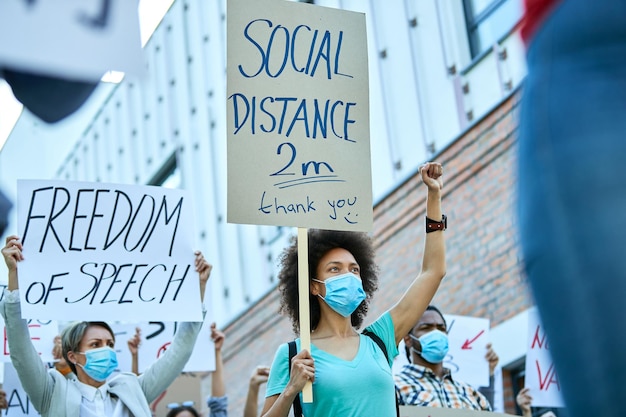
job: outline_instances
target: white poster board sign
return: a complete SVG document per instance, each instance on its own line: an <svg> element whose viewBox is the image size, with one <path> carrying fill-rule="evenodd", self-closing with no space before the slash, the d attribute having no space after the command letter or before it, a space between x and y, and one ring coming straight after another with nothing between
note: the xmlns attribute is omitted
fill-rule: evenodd
<svg viewBox="0 0 626 417"><path fill-rule="evenodd" d="M9 0L0 2L0 65L35 73L55 75L65 78L98 81L106 71L115 70L141 75L145 72L145 61L141 47L138 10L138 2L125 0L29 0Z"/></svg>
<svg viewBox="0 0 626 417"><path fill-rule="evenodd" d="M227 53L228 222L236 223L277 225L358 231L370 231L373 223L369 118L368 68L365 14L282 0L228 0Z"/></svg>
<svg viewBox="0 0 626 417"><path fill-rule="evenodd" d="M485 411L481 411L460 409L453 409L429 407L407 406L400 406L399 409L400 413L400 417L500 417L513 416L509 414Z"/></svg>
<svg viewBox="0 0 626 417"><path fill-rule="evenodd" d="M20 382L16 371L12 364L9 362L4 364L5 372L5 377L3 387L5 391L8 405L8 409L2 411L2 416L12 417L33 416L38 416L40 415L35 409L30 401L29 397L23 389Z"/></svg>
<svg viewBox="0 0 626 417"><path fill-rule="evenodd" d="M126 372L131 372L132 359L126 342L134 336L136 327L141 328L141 344L138 351L138 369L141 374L164 353L172 342L178 324L173 322L154 322L143 322L139 324L113 324L112 327L115 333L116 341L116 348L119 365L119 371ZM215 357L214 344L211 340L211 333L210 326L205 323L202 327L197 339L192 355L184 368L182 372L209 372L215 370Z"/></svg>
<svg viewBox="0 0 626 417"><path fill-rule="evenodd" d="M533 398L532 403L533 407L565 407L562 397L559 379L555 369L554 363L551 357L547 337L539 316L538 310L534 308L529 310L528 317L528 333L527 350L525 368L525 386L530 389L530 394Z"/></svg>
<svg viewBox="0 0 626 417"><path fill-rule="evenodd" d="M487 351L486 346L489 341L489 319L455 315L445 315L448 330L449 344L449 351L444 361L444 366L450 369L453 377L469 384L475 388L489 386L489 364L485 357Z"/></svg>
<svg viewBox="0 0 626 417"><path fill-rule="evenodd" d="M36 320L32 319L28 321L28 327L32 342L35 349L39 354L42 360L49 363L54 362L52 352L54 345L54 338L60 333L58 323L52 320ZM6 333L4 320L0 316L0 325L2 333L2 362L10 362L10 351Z"/></svg>
<svg viewBox="0 0 626 417"><path fill-rule="evenodd" d="M69 320L142 321L163 319L181 321L202 321L198 275L195 271L192 243L192 204L187 192L162 187L63 181L19 180L17 209L19 235L22 240L24 259L18 266L23 318Z"/></svg>

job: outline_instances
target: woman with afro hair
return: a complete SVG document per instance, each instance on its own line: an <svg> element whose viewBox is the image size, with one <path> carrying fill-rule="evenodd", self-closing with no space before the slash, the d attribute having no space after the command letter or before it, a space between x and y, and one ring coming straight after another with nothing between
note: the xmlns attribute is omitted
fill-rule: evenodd
<svg viewBox="0 0 626 417"><path fill-rule="evenodd" d="M366 329L377 337L385 346L388 359L372 336L368 337L357 331L363 323L371 297L378 287L378 268L374 260L374 249L372 239L365 233L323 230L310 230L308 234L309 291L311 338L311 352L300 348L300 338L296 339L298 354L294 356L290 368L288 343L281 345L277 351L271 368L262 416L286 417L294 401L309 380L313 383L313 403L302 403L303 414L307 417L326 417L330 416L355 417L365 416L396 417L395 392L391 369L393 358L398 355L398 343L425 311L445 274L445 246L444 241L445 217L441 211L442 165L430 162L420 168L421 178L427 189L426 220L426 235L421 272L410 284L401 299ZM281 258L281 270L279 276L281 296L281 311L290 317L295 332L298 333L299 323L297 243L296 238L284 251Z"/></svg>

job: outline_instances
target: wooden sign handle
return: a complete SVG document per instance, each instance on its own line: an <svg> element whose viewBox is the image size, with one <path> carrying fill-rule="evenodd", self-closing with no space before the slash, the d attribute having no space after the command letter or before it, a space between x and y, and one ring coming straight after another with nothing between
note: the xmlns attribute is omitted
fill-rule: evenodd
<svg viewBox="0 0 626 417"><path fill-rule="evenodd" d="M299 317L300 329L301 349L306 349L311 353L310 315L309 308L309 275L308 271L309 267L308 262L308 234L306 228L298 228L297 249L298 247L298 282L299 304ZM308 380L302 391L304 404L313 402L312 386L312 382Z"/></svg>

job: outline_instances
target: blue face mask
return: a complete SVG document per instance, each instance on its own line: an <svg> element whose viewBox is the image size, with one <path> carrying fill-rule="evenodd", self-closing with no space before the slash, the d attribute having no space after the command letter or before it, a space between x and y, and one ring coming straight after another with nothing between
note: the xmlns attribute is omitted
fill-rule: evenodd
<svg viewBox="0 0 626 417"><path fill-rule="evenodd" d="M348 273L330 278L324 281L313 279L315 281L325 284L326 288L326 293L325 297L319 296L326 304L343 317L348 317L354 312L366 297L366 295L363 289L361 280L357 276L352 273Z"/></svg>
<svg viewBox="0 0 626 417"><path fill-rule="evenodd" d="M116 354L112 348L107 346L99 348L93 349L84 352L77 352L86 356L86 365L76 364L82 368L88 376L97 381L100 382L105 380L114 372L118 365Z"/></svg>
<svg viewBox="0 0 626 417"><path fill-rule="evenodd" d="M410 337L414 340L419 341L421 348L421 352L413 348L410 348L417 353L425 360L430 363L437 364L443 362L444 359L448 352L449 347L447 334L438 330L434 330L425 334L418 338L411 334Z"/></svg>

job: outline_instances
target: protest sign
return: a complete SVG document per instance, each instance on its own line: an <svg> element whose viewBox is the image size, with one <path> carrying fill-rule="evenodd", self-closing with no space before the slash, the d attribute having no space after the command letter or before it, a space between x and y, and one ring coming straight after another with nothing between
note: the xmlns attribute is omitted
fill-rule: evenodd
<svg viewBox="0 0 626 417"><path fill-rule="evenodd" d="M309 227L339 230L370 231L373 220L369 133L369 107L367 41L364 14L281 0L228 0L227 103L228 203L228 222L238 223Z"/></svg>
<svg viewBox="0 0 626 417"><path fill-rule="evenodd" d="M30 401L30 399L24 390L19 380L16 370L10 362L4 363L4 380L3 389L5 390L7 399L8 409L2 411L2 415L10 417L35 416L41 415L35 409Z"/></svg>
<svg viewBox="0 0 626 417"><path fill-rule="evenodd" d="M23 244L24 259L19 266L20 293L23 317L64 320L134 320L202 321L198 275L195 271L192 243L192 208L190 199L185 191L161 187L79 182L20 180L18 184L18 231Z"/></svg>
<svg viewBox="0 0 626 417"><path fill-rule="evenodd" d="M444 366L450 369L453 377L467 383L476 388L484 386L489 386L489 367L488 362L485 357L487 351L486 346L489 341L489 319L455 315L445 315L448 330L449 346L449 351L444 361Z"/></svg>
<svg viewBox="0 0 626 417"><path fill-rule="evenodd" d="M28 321L28 327L32 342L35 349L39 354L43 362L55 362L52 353L54 345L54 339L59 333L59 327L57 321L47 320L36 320L32 319ZM0 323L2 334L2 362L10 362L10 353L4 321L0 316Z"/></svg>
<svg viewBox="0 0 626 417"><path fill-rule="evenodd" d="M160 357L170 345L179 324L172 322L159 322L154 321L135 324L121 324L117 323L112 325L116 339L116 348L120 372L127 372L131 371L131 356L127 346L127 341L134 336L136 327L140 327L142 340L138 352L138 369L141 374ZM182 372L209 372L215 370L215 355L214 344L211 339L211 333L210 326L205 323L199 334L191 356Z"/></svg>
<svg viewBox="0 0 626 417"><path fill-rule="evenodd" d="M530 394L533 398L532 403L532 407L564 407L559 379L549 350L549 345L546 333L536 308L531 308L528 313L528 335L527 350L525 366L525 386L530 389Z"/></svg>
<svg viewBox="0 0 626 417"><path fill-rule="evenodd" d="M97 81L109 70L117 70L141 75L146 71L141 45L137 2L124 0L102 0L86 2L82 0L31 0L29 1L0 1L0 64L15 69L24 70L31 73L55 75L64 78Z"/></svg>

